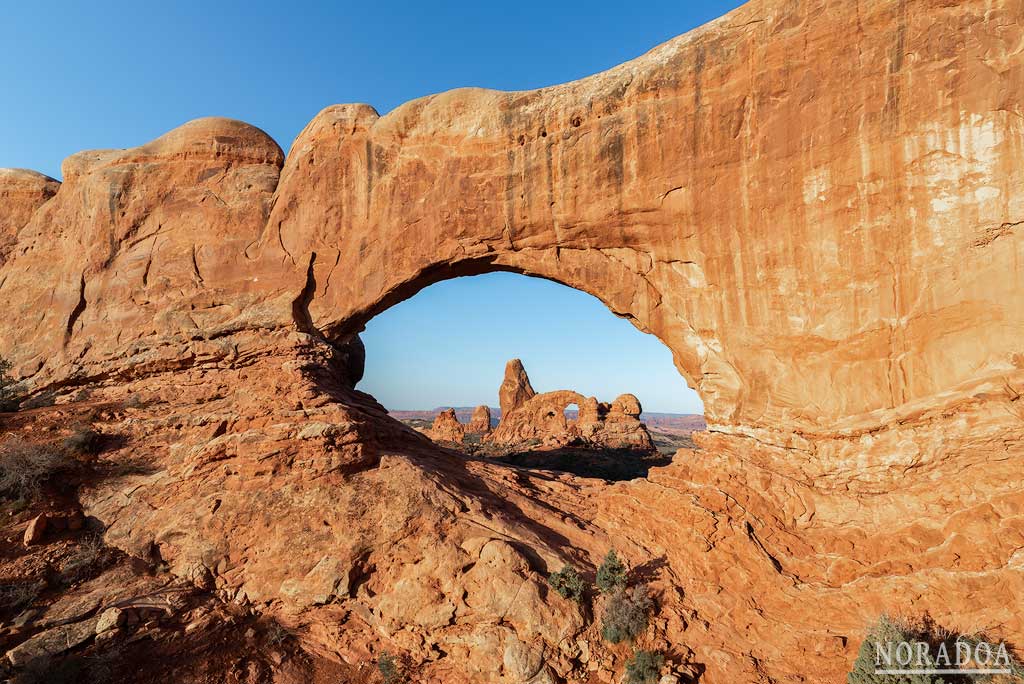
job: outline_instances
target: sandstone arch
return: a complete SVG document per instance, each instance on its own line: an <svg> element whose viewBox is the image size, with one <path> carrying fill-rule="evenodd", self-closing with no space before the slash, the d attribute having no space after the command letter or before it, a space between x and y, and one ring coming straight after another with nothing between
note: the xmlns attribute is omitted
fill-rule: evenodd
<svg viewBox="0 0 1024 684"><path fill-rule="evenodd" d="M1019 64L1011 29L981 17L961 49L951 52L928 37L963 13L963 6L907 15L886 2L829 23L805 4L756 2L611 71L562 86L522 94L462 89L414 101L381 118L367 105L330 106L308 124L285 159L273 141L243 124L212 120L190 124L134 151L75 154L65 165L64 188L35 212L19 235L20 256L5 266L8 298L56 302L33 330L7 324L8 351L37 386L104 371L97 350L117 344L91 323L119 319L136 349L172 352L153 340L283 328L295 320L339 339L356 332L372 314L442 278L502 269L550 278L588 292L671 347L678 368L701 393L713 431L745 434L786 448L839 437L829 458L853 459L851 444L895 421L914 422L930 407L945 413L971 409L977 397L1006 402L1022 373L1013 351L1021 328L1021 290L1009 277L1019 247L1021 122L1015 115ZM884 43L858 44L861 63L845 59L848 42L826 36L859 36L864 25L875 35L909 31L915 58L890 77ZM776 70L773 54L787 54L796 35L819 45L799 73ZM947 87L929 66L950 61L970 76ZM140 287L145 291L145 325L125 315L126 304ZM948 97L934 107L914 107L941 86ZM146 273L151 250L157 262L156 292ZM977 54L1000 68L974 73ZM40 288L40 269L58 286ZM65 348L67 357L50 359L51 350ZM899 108L889 94L900 88Z"/></svg>
<svg viewBox="0 0 1024 684"><path fill-rule="evenodd" d="M307 480L376 463L371 446L394 428L372 401L346 389L358 375L359 346L351 336L376 312L439 279L501 268L549 278L589 292L665 342L706 403L711 458L680 465L650 481L597 494L599 519L647 520L646 549L680 538L667 552L707 626L709 681L749 681L798 673L827 682L842 678L847 636L856 636L868 617L909 603L973 625L997 623L1018 643L1024 631L1012 597L1021 594L1020 557L1024 296L1021 280L1024 208L1024 37L1019 0L828 2L755 0L729 15L608 72L562 86L521 93L461 90L413 101L382 117L363 104L327 108L308 125L286 156L274 141L253 126L217 118L192 122L136 149L79 153L65 160L62 184L24 172L0 174L0 352L35 394L84 386L163 393L193 413L208 402L237 422L223 435L219 413L202 414L163 465L172 471L123 496L97 497L90 511L112 523L108 538L129 550L171 538L168 560L226 559L243 547L261 551L217 579L235 593L271 600L311 572L307 546L244 527L228 542L222 520L250 520L258 499L236 485L268 476L256 458L277 449L303 462L303 472L277 471L308 495L274 523L296 537L304 534L302 505L329 512L335 502ZM189 497L218 499L217 518ZM643 518L659 500L669 515Z"/></svg>

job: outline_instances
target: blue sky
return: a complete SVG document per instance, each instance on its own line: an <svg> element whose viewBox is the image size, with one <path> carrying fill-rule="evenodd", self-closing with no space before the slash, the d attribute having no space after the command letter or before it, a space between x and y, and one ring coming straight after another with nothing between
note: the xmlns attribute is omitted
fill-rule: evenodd
<svg viewBox="0 0 1024 684"><path fill-rule="evenodd" d="M7 3L0 27L0 51L5 65L0 82L0 166L32 168L59 178L62 158L84 149L129 147L141 144L193 118L214 115L238 118L263 128L287 150L295 136L320 109L334 103L367 102L383 113L412 98L457 87L478 86L510 90L534 88L580 78L626 61L741 4L737 1L655 1L638 6L620 2L397 2L250 2L83 2ZM550 293L521 278L494 276L483 285L464 279L438 285L404 305L441 306L499 287L498 297L544 304ZM608 361L567 337L550 337L545 327L525 321L526 331L546 349L568 349L560 362L571 378L605 372ZM656 374L637 378L630 385L639 396L666 397L646 402L654 410L692 410L694 399L677 390L684 386L666 359ZM631 328L633 334L618 356L632 359L649 352L650 340ZM611 338L624 323L606 311L594 311L592 324ZM539 387L566 386L565 380L537 369L535 381ZM584 307L589 297L563 288L569 307ZM379 385L368 375L368 388L388 397L395 387ZM457 402L423 397L415 400L432 405ZM525 359L537 353L531 347L517 352ZM472 354L472 349L452 349L452 355ZM434 358L440 372L450 372ZM647 372L646 362L633 370Z"/></svg>
<svg viewBox="0 0 1024 684"><path fill-rule="evenodd" d="M674 368L669 350L656 337L642 333L626 320L615 317L597 298L557 283L512 273L493 273L444 281L427 288L371 320L362 336L367 349L367 367L361 388L371 393L389 409L428 409L443 405L470 406L485 403L497 407L497 391L502 381L506 360L520 357L537 392L568 388L608 402L626 391L637 395L647 411L702 413L700 401Z"/></svg>

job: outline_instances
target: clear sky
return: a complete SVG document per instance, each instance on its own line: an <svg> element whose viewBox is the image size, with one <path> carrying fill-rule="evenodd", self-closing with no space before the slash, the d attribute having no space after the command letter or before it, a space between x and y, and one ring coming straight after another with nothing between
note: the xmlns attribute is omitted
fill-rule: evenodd
<svg viewBox="0 0 1024 684"><path fill-rule="evenodd" d="M484 403L495 406L507 359L521 357L535 391L570 389L608 402L626 391L637 395L646 411L686 413L702 413L702 404L673 366L671 353L656 337L639 332L630 322L616 317L596 298L558 283L511 273L494 273L445 281L429 287L371 320L362 336L367 351L367 367L361 387L391 409L427 409L443 406L472 406Z"/></svg>
<svg viewBox="0 0 1024 684"><path fill-rule="evenodd" d="M600 1L589 3L523 0L512 3L473 1L425 2L208 2L50 2L6 2L0 29L0 54L5 62L0 82L0 166L33 168L60 179L61 159L83 149L137 146L193 118L215 115L238 118L263 128L287 151L293 139L320 109L334 103L367 102L383 114L411 98L459 87L478 86L509 90L534 88L580 78L624 62L741 4L738 0L652 0L643 4ZM446 305L490 292L489 297L544 302L549 291L533 291L534 282L505 275L441 283L403 306ZM574 348L560 363L573 365L578 378L598 371L610 360L567 338L545 337L551 327L524 321L525 342L536 340L544 347L524 347L515 353L529 360L543 349ZM628 385L640 396L667 397L648 402L650 409L691 410L693 397L668 400L683 383L672 371L667 352L657 374L637 378ZM652 341L602 309L592 308L595 334L614 337L623 325L632 333L617 356L635 359L650 353ZM544 283L543 287L558 288L570 307L584 309L588 296ZM453 404L439 396L417 398L415 403ZM536 385L549 388L537 360ZM395 387L373 386L387 397Z"/></svg>

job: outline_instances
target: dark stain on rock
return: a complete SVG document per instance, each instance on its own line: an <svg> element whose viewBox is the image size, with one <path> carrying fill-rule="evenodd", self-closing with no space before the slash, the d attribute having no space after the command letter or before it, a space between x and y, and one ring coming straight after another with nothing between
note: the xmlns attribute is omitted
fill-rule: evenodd
<svg viewBox="0 0 1024 684"><path fill-rule="evenodd" d="M907 16L907 0L899 0L897 11L897 28L889 54L889 64L886 76L886 100L882 111L881 122L884 133L891 135L899 134L900 129L901 85L900 80L906 48Z"/></svg>

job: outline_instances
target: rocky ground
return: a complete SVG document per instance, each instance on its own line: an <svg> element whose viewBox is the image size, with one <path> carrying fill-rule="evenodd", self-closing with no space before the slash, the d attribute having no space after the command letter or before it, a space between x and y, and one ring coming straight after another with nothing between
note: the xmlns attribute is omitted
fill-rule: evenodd
<svg viewBox="0 0 1024 684"><path fill-rule="evenodd" d="M66 454L73 462L31 506L8 508L4 531L4 586L47 582L4 615L4 646L13 676L35 676L20 654L48 653L50 666L94 665L110 644L123 644L124 680L196 682L378 681L377 665L386 652L409 660L416 682L474 683L618 682L636 649L663 653L663 675L685 682L837 682L844 679L867 626L884 613L931 614L942 627L1016 634L1020 498L1014 482L1018 459L990 462L969 480L956 477L957 460L938 461L929 472L943 476L943 488L913 471L902 476L901 497L885 494L881 473L857 482L802 479L786 472L786 460L762 448L739 449L713 432L695 433L700 450L681 450L640 478L615 481L550 469L543 463L510 464L444 448L394 420L369 396L345 387L330 360L336 350L291 333L248 363L212 370L196 367L153 374L124 385L110 381L52 397L55 404L3 416L4 445L13 437ZM630 583L649 585L654 599L648 624L632 643L611 644L600 634L610 600L593 589L599 564L615 548L631 569ZM587 586L580 604L554 591L547 578L571 564ZM77 580L60 579L78 548L92 549L104 561ZM26 547L23 536L40 513L61 519ZM85 454L69 439L86 431L98 433ZM148 667L132 669L133 658L145 659ZM995 524L1002 533L983 537Z"/></svg>
<svg viewBox="0 0 1024 684"><path fill-rule="evenodd" d="M53 469L29 500L4 494L0 512L0 649L7 654L0 668L0 677L15 684L78 684L190 682L201 684L277 682L321 684L366 681L353 667L305 652L288 631L271 618L232 603L170 572L167 565L156 560L133 557L105 543L103 522L84 515L77 495L82 491L99 486L104 480L146 470L141 461L108 460L109 451L122 452L123 440L108 432L93 431L102 438L92 445L76 439L100 426L118 422L126 416L123 405L84 401L55 408L0 414L0 426L8 448L14 439L30 458L54 457ZM7 460L0 467L5 476L10 470Z"/></svg>
<svg viewBox="0 0 1024 684"><path fill-rule="evenodd" d="M592 583L598 560L612 543L590 520L597 512L585 493L587 482L532 463L525 469L437 447L395 424L408 449L374 458L350 478L330 485L328 494L342 510L333 515L353 533L321 540L322 550L356 559L339 577L328 573L326 585L315 577L322 561L304 579L285 581L279 589L289 601L249 599L256 589L227 586L232 567L213 562L213 570L175 558L181 532L157 534L153 542L133 547L122 528L139 526L142 516L111 505L106 492L128 499L151 486L167 467L161 446L188 431L173 418L174 403L157 397L124 401L91 400L84 392L56 405L1 416L5 445L57 456L57 465L32 501L6 501L3 513L3 647L12 681L222 682L378 681L377 661L386 650L407 658L414 681L611 681L632 654L634 646L605 644L599 635L600 596L591 588L583 605L559 597L547 584L547 574L572 562ZM639 643L672 655L665 675L695 676L702 670L676 636L683 625L663 560L636 562L634 581L661 583L659 616ZM286 548L268 551L278 559L256 572L286 572L282 555L294 541L274 525L288 526L296 511L285 511L264 530ZM188 524L172 506L153 509L153 514L176 530ZM202 430L201 446L217 442L223 427ZM205 505L201 491L179 505L195 510ZM302 429L311 434L324 424L305 420ZM236 528L231 544L248 544Z"/></svg>

